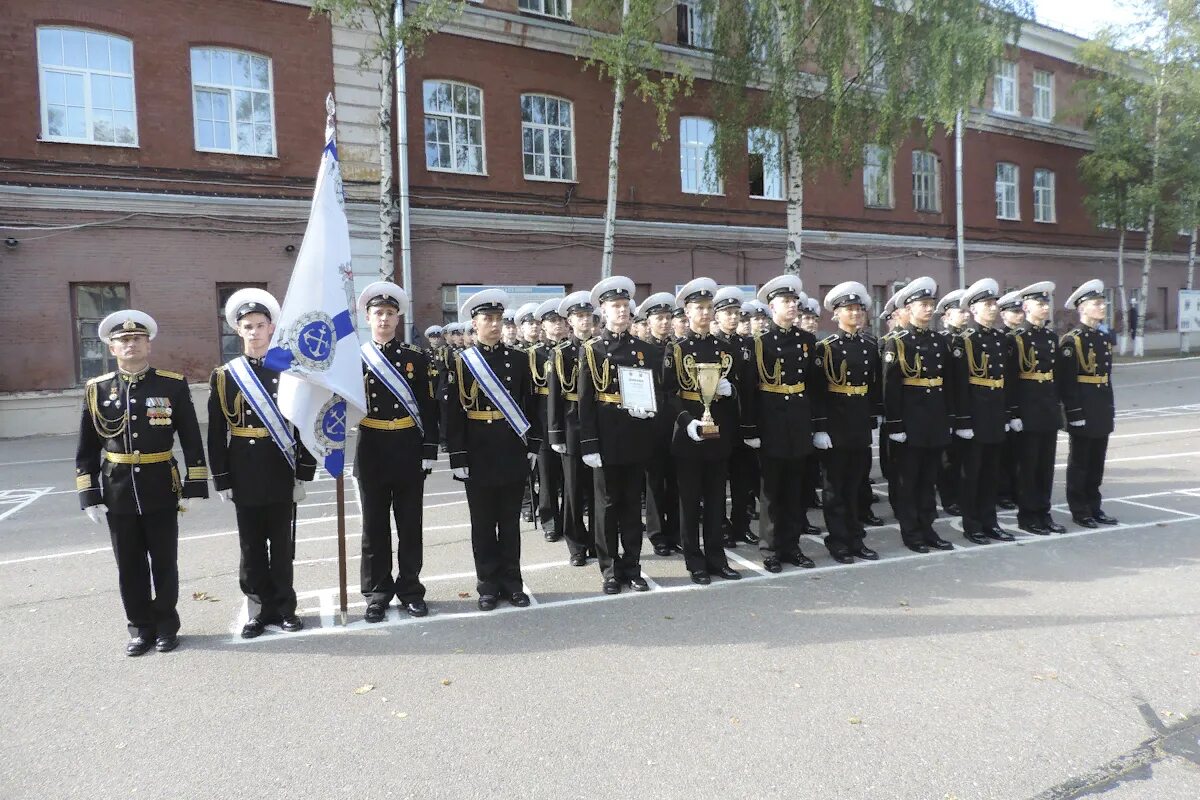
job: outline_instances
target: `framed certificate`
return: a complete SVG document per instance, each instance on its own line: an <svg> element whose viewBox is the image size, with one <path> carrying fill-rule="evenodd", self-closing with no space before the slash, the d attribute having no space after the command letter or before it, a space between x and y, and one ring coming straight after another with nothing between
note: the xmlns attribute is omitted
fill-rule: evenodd
<svg viewBox="0 0 1200 800"><path fill-rule="evenodd" d="M655 390L652 369L618 366L618 377L622 408L657 412Z"/></svg>

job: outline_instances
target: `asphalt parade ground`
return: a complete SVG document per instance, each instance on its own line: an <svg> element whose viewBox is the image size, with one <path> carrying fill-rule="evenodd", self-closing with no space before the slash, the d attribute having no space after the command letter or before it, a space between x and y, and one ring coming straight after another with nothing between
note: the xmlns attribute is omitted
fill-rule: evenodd
<svg viewBox="0 0 1200 800"><path fill-rule="evenodd" d="M523 570L533 606L477 612L465 495L443 456L425 488L425 578L431 615L417 620L391 609L385 623L366 625L358 585L360 523L353 480L346 480L350 624L339 621L334 481L321 475L298 510L296 580L305 631L239 639L246 608L238 586L238 548L232 506L213 498L193 505L180 522L181 646L173 653L125 657L126 635L108 534L79 512L73 480L74 436L0 440L0 674L3 680L0 798L605 798L767 798L979 800L995 798L1196 800L1200 793L1200 358L1115 366L1118 415L1102 490L1117 527L1079 528L1059 504L1054 513L1069 533L1044 537L1019 534L1012 512L1000 517L1017 542L979 546L965 542L954 518L935 526L957 549L920 556L903 548L886 499L874 506L887 523L867 535L881 561L839 565L814 536L802 545L818 568L769 575L748 544L727 552L744 580L691 585L681 558L642 554L651 592L603 596L596 562L571 568L565 543L548 544L530 524L523 525ZM1060 437L1054 503L1063 504L1066 436Z"/></svg>

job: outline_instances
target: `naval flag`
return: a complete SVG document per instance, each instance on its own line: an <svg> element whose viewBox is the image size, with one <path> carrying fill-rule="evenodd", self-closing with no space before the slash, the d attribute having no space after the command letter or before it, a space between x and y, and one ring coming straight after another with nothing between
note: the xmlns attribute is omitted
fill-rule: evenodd
<svg viewBox="0 0 1200 800"><path fill-rule="evenodd" d="M296 426L304 444L335 478L342 475L347 432L366 411L359 344L355 329L350 240L336 150L333 100L328 97L326 137L308 223L264 365L281 372L277 402L282 414Z"/></svg>

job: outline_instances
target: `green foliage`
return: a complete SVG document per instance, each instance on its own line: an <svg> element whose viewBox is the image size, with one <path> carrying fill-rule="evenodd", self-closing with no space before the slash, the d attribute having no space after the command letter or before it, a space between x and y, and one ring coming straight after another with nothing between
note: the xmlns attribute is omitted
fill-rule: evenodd
<svg viewBox="0 0 1200 800"><path fill-rule="evenodd" d="M340 25L372 33L370 46L360 55L359 69L366 69L380 57L390 57L398 45L403 45L407 57L419 57L429 36L461 15L466 5L466 0L427 0L423 2L406 4L403 22L398 28L394 23L394 0L313 0L311 15L323 14Z"/></svg>

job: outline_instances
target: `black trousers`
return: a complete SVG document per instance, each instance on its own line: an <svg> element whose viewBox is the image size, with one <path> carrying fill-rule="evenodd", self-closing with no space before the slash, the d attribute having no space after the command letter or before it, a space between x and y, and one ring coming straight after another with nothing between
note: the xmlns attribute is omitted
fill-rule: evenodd
<svg viewBox="0 0 1200 800"><path fill-rule="evenodd" d="M1069 437L1069 450L1066 477L1066 497L1073 517L1084 518L1091 517L1101 510L1101 495L1099 491L1103 478L1108 441L1108 435L1100 437L1090 437L1072 433Z"/></svg>
<svg viewBox="0 0 1200 800"><path fill-rule="evenodd" d="M235 504L240 550L239 580L242 592L247 598L249 617L267 624L280 622L282 618L295 614L297 602L293 582L294 545L292 535L293 503L286 502L257 506Z"/></svg>
<svg viewBox="0 0 1200 800"><path fill-rule="evenodd" d="M643 530L641 514L642 487L645 483L645 467L641 463L592 469L596 502L596 528L595 545L600 569L605 579L627 580L641 575L640 559Z"/></svg>
<svg viewBox="0 0 1200 800"><path fill-rule="evenodd" d="M668 452L660 452L648 463L646 473L646 533L653 545L664 544L671 546L679 545L679 503L674 461Z"/></svg>
<svg viewBox="0 0 1200 800"><path fill-rule="evenodd" d="M799 539L802 527L807 521L807 507L803 490L807 466L806 459L781 459L763 455L760 462L762 509L760 516L759 537L759 550L764 560L768 558L787 558L800 551Z"/></svg>
<svg viewBox="0 0 1200 800"><path fill-rule="evenodd" d="M960 486L960 504L962 511L962 521L964 533L975 533L997 527L996 505L998 493L998 475L1001 469L1004 443L981 443L973 440L964 440L962 474Z"/></svg>
<svg viewBox="0 0 1200 800"><path fill-rule="evenodd" d="M892 477L889 481L889 496L892 502L905 544L925 544L933 540L935 534L931 526L937 517L935 494L935 482L943 448L917 446L910 443L901 443L892 442L888 448L893 457Z"/></svg>
<svg viewBox="0 0 1200 800"><path fill-rule="evenodd" d="M590 468L583 463L580 455L563 454L561 458L564 492L562 533L571 555L584 555L593 548L593 535L589 532L595 530L594 518L595 504L593 496L593 481ZM587 525L584 524L584 510L586 504L587 510Z"/></svg>
<svg viewBox="0 0 1200 800"><path fill-rule="evenodd" d="M1018 523L1024 525L1034 524L1041 525L1051 521L1050 512L1057 438L1057 431L1023 432L1016 434L1015 445L1017 472Z"/></svg>
<svg viewBox="0 0 1200 800"><path fill-rule="evenodd" d="M563 529L563 473L562 460L548 445L544 445L539 452L537 464L539 485L538 506L537 512L540 525L545 532L560 533Z"/></svg>
<svg viewBox="0 0 1200 800"><path fill-rule="evenodd" d="M996 469L996 495L998 501L1015 501L1017 496L1017 456L1016 433L1006 431L1004 441L999 452L999 462Z"/></svg>
<svg viewBox="0 0 1200 800"><path fill-rule="evenodd" d="M520 569L520 526L521 483L498 485L479 485L468 479L465 483L471 521L471 542L477 577L477 591L482 595L510 594L522 590L523 584Z"/></svg>
<svg viewBox="0 0 1200 800"><path fill-rule="evenodd" d="M107 518L111 541L118 570L119 587L130 636L154 637L175 635L181 626L177 610L179 587L177 556L178 548L178 511L171 509L139 515L108 513Z"/></svg>
<svg viewBox="0 0 1200 800"><path fill-rule="evenodd" d="M738 534L749 533L752 512L759 489L758 459L756 451L743 445L735 446L729 462L729 474L728 478L730 499L729 517L731 533Z"/></svg>
<svg viewBox="0 0 1200 800"><path fill-rule="evenodd" d="M403 602L423 599L426 591L419 578L423 563L423 506L424 476L415 479L385 483L359 482L359 490L363 528L360 574L361 590L368 604L388 605L394 597ZM392 573L392 522L393 518L397 537L395 578Z"/></svg>
<svg viewBox="0 0 1200 800"><path fill-rule="evenodd" d="M826 546L831 554L855 552L862 547L865 537L865 528L861 518L862 502L861 493L870 469L871 452L869 447L850 448L844 447L833 447L823 452L824 469L823 508L825 522L828 533L825 539Z"/></svg>
<svg viewBox="0 0 1200 800"><path fill-rule="evenodd" d="M901 515L898 506L897 493L900 483L900 456L906 444L894 442L885 434L880 434L879 457L881 474L887 482L887 499L894 515L898 521Z"/></svg>
<svg viewBox="0 0 1200 800"><path fill-rule="evenodd" d="M960 489L962 469L962 459L964 440L954 435L951 442L942 452L937 479L937 487L943 508L960 504Z"/></svg>
<svg viewBox="0 0 1200 800"><path fill-rule="evenodd" d="M675 458L675 466L679 499L680 537L688 572L719 570L729 566L723 545L722 526L725 508L725 488L728 462L724 460L706 461L693 458Z"/></svg>
<svg viewBox="0 0 1200 800"><path fill-rule="evenodd" d="M823 482L822 474L822 460L818 451L814 451L805 458L804 480L803 493L806 508L817 508L817 489L821 487Z"/></svg>

